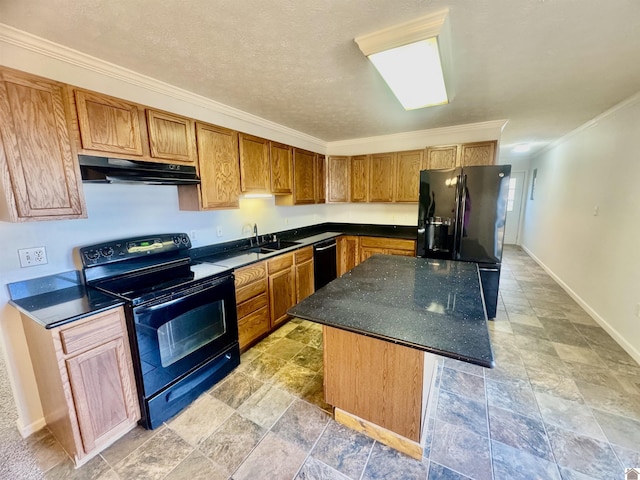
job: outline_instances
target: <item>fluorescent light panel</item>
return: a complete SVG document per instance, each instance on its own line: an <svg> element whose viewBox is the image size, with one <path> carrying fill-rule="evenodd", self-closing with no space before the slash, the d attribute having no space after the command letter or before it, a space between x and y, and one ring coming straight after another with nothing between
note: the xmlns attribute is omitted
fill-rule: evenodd
<svg viewBox="0 0 640 480"><path fill-rule="evenodd" d="M441 57L443 50L441 43L442 38L447 31L444 27L448 9L409 22L356 38L355 40L361 50L372 62L392 91L406 110L415 109L448 103L448 99Z"/></svg>
<svg viewBox="0 0 640 480"><path fill-rule="evenodd" d="M370 55L369 58L405 109L409 110L448 103L448 99L438 49L436 37L417 42L382 52Z"/></svg>

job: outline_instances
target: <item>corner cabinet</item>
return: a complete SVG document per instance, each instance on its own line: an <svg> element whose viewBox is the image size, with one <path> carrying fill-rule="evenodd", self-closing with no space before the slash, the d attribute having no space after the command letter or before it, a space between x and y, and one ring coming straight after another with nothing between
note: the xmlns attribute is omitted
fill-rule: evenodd
<svg viewBox="0 0 640 480"><path fill-rule="evenodd" d="M327 161L327 203L349 202L349 172L350 158L346 156L330 156Z"/></svg>
<svg viewBox="0 0 640 480"><path fill-rule="evenodd" d="M69 124L69 107L64 84L0 67L0 184L4 194L5 208L0 207L3 219L14 222L41 220L86 218L86 210L81 185L81 179L74 148L70 139Z"/></svg>
<svg viewBox="0 0 640 480"><path fill-rule="evenodd" d="M140 413L123 308L118 307L54 329L46 329L22 314L23 324L47 425L53 434L78 466L83 464L121 437L135 426L140 417Z"/></svg>
<svg viewBox="0 0 640 480"><path fill-rule="evenodd" d="M325 156L308 151L293 147L293 178L292 193L289 195L276 195L275 200L275 204L279 206L304 205L319 203L325 203L326 199L326 179Z"/></svg>
<svg viewBox="0 0 640 480"><path fill-rule="evenodd" d="M208 210L238 208L240 192L240 172L238 158L238 133L224 128L198 122L196 126L197 140L198 166L201 179L201 185L178 185L179 206L181 210Z"/></svg>

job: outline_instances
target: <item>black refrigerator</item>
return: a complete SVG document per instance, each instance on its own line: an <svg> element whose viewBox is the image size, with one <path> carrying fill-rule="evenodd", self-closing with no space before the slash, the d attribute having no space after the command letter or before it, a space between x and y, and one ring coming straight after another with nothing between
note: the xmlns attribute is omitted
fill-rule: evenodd
<svg viewBox="0 0 640 480"><path fill-rule="evenodd" d="M484 299L488 318L495 318L497 306L499 282L511 165L498 165L496 166L473 166L460 168L433 170L424 170L420 172L420 190L417 244L417 255L422 257L454 260L478 263Z"/></svg>

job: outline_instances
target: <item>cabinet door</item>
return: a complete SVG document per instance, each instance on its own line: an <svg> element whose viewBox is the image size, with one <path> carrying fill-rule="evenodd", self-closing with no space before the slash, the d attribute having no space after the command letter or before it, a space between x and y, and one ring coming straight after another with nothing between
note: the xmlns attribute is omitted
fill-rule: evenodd
<svg viewBox="0 0 640 480"><path fill-rule="evenodd" d="M138 417L138 403L134 393L133 378L125 344L125 337L120 337L66 360L69 379L72 388L79 427L85 452L90 452L108 444L132 427Z"/></svg>
<svg viewBox="0 0 640 480"><path fill-rule="evenodd" d="M270 171L269 150L268 141L264 139L240 133L239 138L240 170L241 188L241 192L270 193Z"/></svg>
<svg viewBox="0 0 640 480"><path fill-rule="evenodd" d="M461 166L470 166L495 165L496 141L489 141L487 142L481 142L462 144L461 149L460 162Z"/></svg>
<svg viewBox="0 0 640 480"><path fill-rule="evenodd" d="M350 202L366 202L368 198L367 192L368 182L368 175L369 159L368 155L361 155L357 156L350 157Z"/></svg>
<svg viewBox="0 0 640 480"><path fill-rule="evenodd" d="M313 293L314 293L314 266L313 259L296 265L295 269L296 271L296 300L298 303Z"/></svg>
<svg viewBox="0 0 640 480"><path fill-rule="evenodd" d="M395 193L394 198L396 202L418 202L419 196L420 171L424 155L422 150L415 151L399 152L397 156Z"/></svg>
<svg viewBox="0 0 640 480"><path fill-rule="evenodd" d="M295 280L294 267L292 266L273 274L269 275L269 292L271 323L271 328L275 327L288 318L287 310L293 306L296 302Z"/></svg>
<svg viewBox="0 0 640 480"><path fill-rule="evenodd" d="M393 194L395 173L396 153L390 153L388 154L376 154L371 156L369 168L369 191L368 202L393 202Z"/></svg>
<svg viewBox="0 0 640 480"><path fill-rule="evenodd" d="M316 163L315 176L316 182L315 193L315 203L326 203L326 159L325 155L318 154L316 157Z"/></svg>
<svg viewBox="0 0 640 480"><path fill-rule="evenodd" d="M138 106L118 99L82 90L75 90L76 105L82 146L84 149L112 153L116 153L139 156L143 156L143 140L140 114Z"/></svg>
<svg viewBox="0 0 640 480"><path fill-rule="evenodd" d="M43 219L86 217L79 170L70 141L67 121L66 92L62 84L27 75L0 70L2 81L0 85L0 179L3 183L8 209L8 219L12 221Z"/></svg>
<svg viewBox="0 0 640 480"><path fill-rule="evenodd" d="M342 236L337 238L337 273L339 277L346 273L359 264L360 259L359 242L359 237L353 236Z"/></svg>
<svg viewBox="0 0 640 480"><path fill-rule="evenodd" d="M362 246L360 249L360 262L364 262L366 260L370 257L376 254L383 254L387 253L386 249L377 247L370 247Z"/></svg>
<svg viewBox="0 0 640 480"><path fill-rule="evenodd" d="M275 194L292 194L292 147L274 142L270 142L271 177L271 192Z"/></svg>
<svg viewBox="0 0 640 480"><path fill-rule="evenodd" d="M328 203L339 202L349 202L349 157L343 156L331 156L328 158L327 175L328 179L327 184L328 192L327 199Z"/></svg>
<svg viewBox="0 0 640 480"><path fill-rule="evenodd" d="M443 146L429 147L426 149L425 164L422 169L432 169L455 168L458 162L457 160L458 146L456 145Z"/></svg>
<svg viewBox="0 0 640 480"><path fill-rule="evenodd" d="M147 109L147 120L151 157L175 162L190 163L195 163L197 159L195 122L191 119L163 112Z"/></svg>
<svg viewBox="0 0 640 480"><path fill-rule="evenodd" d="M240 180L240 175L238 159L238 136L237 132L219 127L198 123L196 127L197 131L197 137L199 169L201 180L200 188L202 209L239 208Z"/></svg>
<svg viewBox="0 0 640 480"><path fill-rule="evenodd" d="M315 170L316 154L306 151L294 148L293 158L294 170L294 205L305 204L311 204L315 203Z"/></svg>

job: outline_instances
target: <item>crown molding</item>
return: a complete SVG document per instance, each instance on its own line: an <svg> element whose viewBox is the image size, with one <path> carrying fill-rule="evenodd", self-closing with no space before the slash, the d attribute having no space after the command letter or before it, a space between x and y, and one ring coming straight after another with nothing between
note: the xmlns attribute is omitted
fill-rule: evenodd
<svg viewBox="0 0 640 480"><path fill-rule="evenodd" d="M640 101L640 91L617 104L590 120L581 125L555 141L548 144L531 156L532 159L540 157L544 154L566 142L583 132L596 125L600 122L614 115L620 111Z"/></svg>
<svg viewBox="0 0 640 480"><path fill-rule="evenodd" d="M497 120L429 129L416 131L404 132L393 134L370 137L366 137L332 142L327 143L327 152L348 150L360 147L366 148L381 144L392 144L402 142L410 143L415 142L419 142L426 137L447 137L463 135L467 135L472 136L477 133L479 140L499 140L502 130L508 121L507 119ZM487 137L487 132L493 132L492 138Z"/></svg>
<svg viewBox="0 0 640 480"><path fill-rule="evenodd" d="M327 142L323 140L249 113L229 106L117 65L97 58L17 29L8 25L0 23L0 44L4 43L90 71L185 102L207 109L220 114L286 135L317 146L323 152L326 148Z"/></svg>

